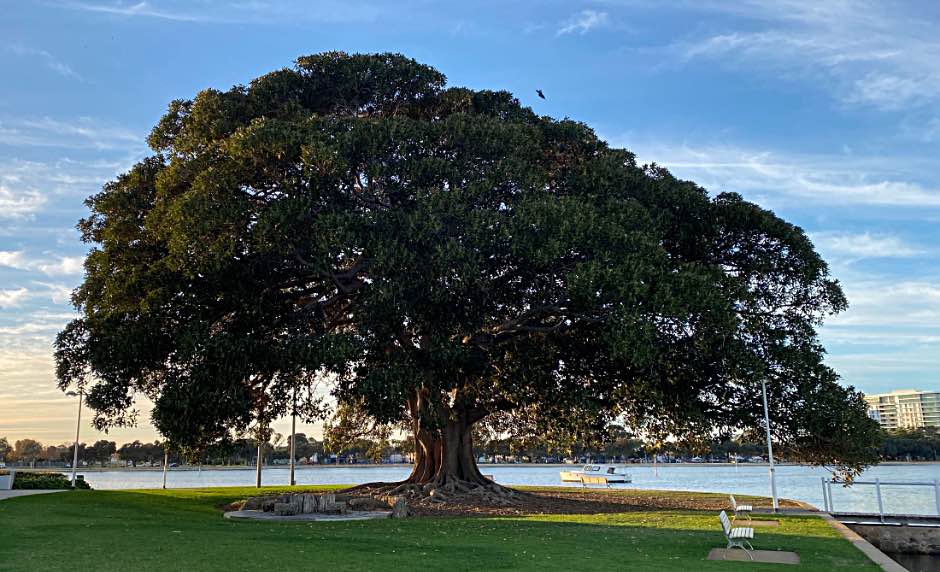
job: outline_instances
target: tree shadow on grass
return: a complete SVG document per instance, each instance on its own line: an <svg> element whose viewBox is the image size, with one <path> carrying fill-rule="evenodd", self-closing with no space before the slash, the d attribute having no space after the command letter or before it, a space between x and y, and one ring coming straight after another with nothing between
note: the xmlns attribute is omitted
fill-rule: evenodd
<svg viewBox="0 0 940 572"><path fill-rule="evenodd" d="M432 518L347 522L235 522L224 520L212 505L219 495L189 492L183 498L149 492L104 492L28 497L0 506L6 541L0 540L0 561L13 570L148 569L239 570L245 569L310 570L474 570L536 569L541 570L692 570L776 569L766 565L705 560L710 549L726 545L713 512L659 511L488 518ZM864 569L867 559L844 539L827 537L824 522L787 517L773 534L758 531L755 548L796 551L804 558L800 570ZM73 556L63 557L62 546L82 547Z"/></svg>

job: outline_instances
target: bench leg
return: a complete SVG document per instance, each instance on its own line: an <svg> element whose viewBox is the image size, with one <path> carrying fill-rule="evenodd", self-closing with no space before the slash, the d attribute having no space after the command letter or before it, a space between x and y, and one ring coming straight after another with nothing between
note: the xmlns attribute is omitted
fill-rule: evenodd
<svg viewBox="0 0 940 572"><path fill-rule="evenodd" d="M755 560L750 552L754 550L748 541L743 541L751 546L750 550L740 541L734 541L729 539L728 544L726 550L730 550L736 547L739 548L745 552L751 561Z"/></svg>

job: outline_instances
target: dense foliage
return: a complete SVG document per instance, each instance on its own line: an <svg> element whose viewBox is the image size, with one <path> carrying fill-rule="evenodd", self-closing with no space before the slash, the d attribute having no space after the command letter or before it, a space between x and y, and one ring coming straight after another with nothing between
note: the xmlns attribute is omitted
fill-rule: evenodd
<svg viewBox="0 0 940 572"><path fill-rule="evenodd" d="M473 428L481 422L507 434L575 438L597 432L616 418L649 436L693 439L761 426L760 379L767 379L775 438L803 460L834 465L852 473L876 458L876 434L859 394L839 385L836 374L824 365L815 329L825 316L845 308L844 295L802 230L730 192L714 195L655 166L639 166L629 151L611 148L582 123L538 116L507 93L446 87L442 73L401 56L328 53L300 58L294 68L276 71L224 92L208 88L191 100L174 101L148 139L154 152L87 201L92 214L79 224L84 240L94 246L74 302L83 314L58 335L56 356L60 386L84 385L99 428L134 421L133 396L142 393L154 401L153 422L171 442L197 447L253 426L262 436L271 419L295 408L305 418L324 415L315 380L330 379L344 422L366 417L373 428L400 424L414 433L417 459L412 482L484 481L473 459Z"/></svg>
<svg viewBox="0 0 940 572"><path fill-rule="evenodd" d="M13 489L25 489L60 490L72 488L70 478L60 473L50 472L26 472L20 471L15 474ZM75 489L90 489L90 486L81 478L76 478Z"/></svg>
<svg viewBox="0 0 940 572"><path fill-rule="evenodd" d="M883 460L904 461L940 461L940 433L935 427L926 429L889 431L885 436L881 448L881 456Z"/></svg>

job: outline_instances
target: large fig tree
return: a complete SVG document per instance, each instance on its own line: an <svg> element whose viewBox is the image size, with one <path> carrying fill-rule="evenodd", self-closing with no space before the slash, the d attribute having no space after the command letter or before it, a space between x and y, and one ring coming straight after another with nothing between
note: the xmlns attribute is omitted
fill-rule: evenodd
<svg viewBox="0 0 940 572"><path fill-rule="evenodd" d="M417 460L408 482L445 490L492 486L475 466L472 438L474 425L491 420L548 434L586 434L617 419L650 434L688 437L761 427L760 380L767 380L776 439L796 458L855 472L874 459L874 430L858 394L841 386L824 363L816 329L823 317L846 307L844 295L802 230L734 194L714 195L655 166L639 166L629 151L611 148L582 123L537 115L506 92L446 88L442 73L401 56L327 53L298 59L294 68L278 70L224 92L208 88L191 100L174 101L148 138L154 152L87 201L92 214L79 224L84 240L93 245L74 302L83 313L58 336L56 353L60 386L84 385L99 428L130 421L135 395L150 397L156 428L174 443L194 447L285 413L299 391L301 412L314 412L319 403L306 391L317 377L333 380L333 395L344 412L373 424L406 426L413 435Z"/></svg>

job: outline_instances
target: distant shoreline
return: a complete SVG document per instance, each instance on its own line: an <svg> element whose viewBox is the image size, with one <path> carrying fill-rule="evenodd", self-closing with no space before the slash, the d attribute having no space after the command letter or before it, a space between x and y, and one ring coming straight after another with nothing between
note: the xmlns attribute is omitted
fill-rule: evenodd
<svg viewBox="0 0 940 572"><path fill-rule="evenodd" d="M395 468L404 468L411 467L412 463L399 463L395 464L350 464L296 465L295 470L300 471L325 469L373 469L382 467ZM167 472L196 472L205 470L222 471L256 470L255 465L210 465L194 466L188 465L179 467L170 467ZM163 472L163 467L80 467L77 472L82 473L111 472ZM719 467L740 466L767 467L769 463L694 463L685 462L681 463L657 463L656 467L703 467L712 466ZM494 468L505 467L527 468L532 467L568 467L579 466L583 464L541 463L481 463L480 467ZM940 465L940 461L912 461L908 462L893 461L881 463L876 466ZM71 468L65 467L34 468L15 467L17 471L46 471L71 472ZM629 467L652 467L654 463L615 463ZM289 465L264 465L262 470L277 469L289 469ZM775 463L775 466L812 466L798 463Z"/></svg>

